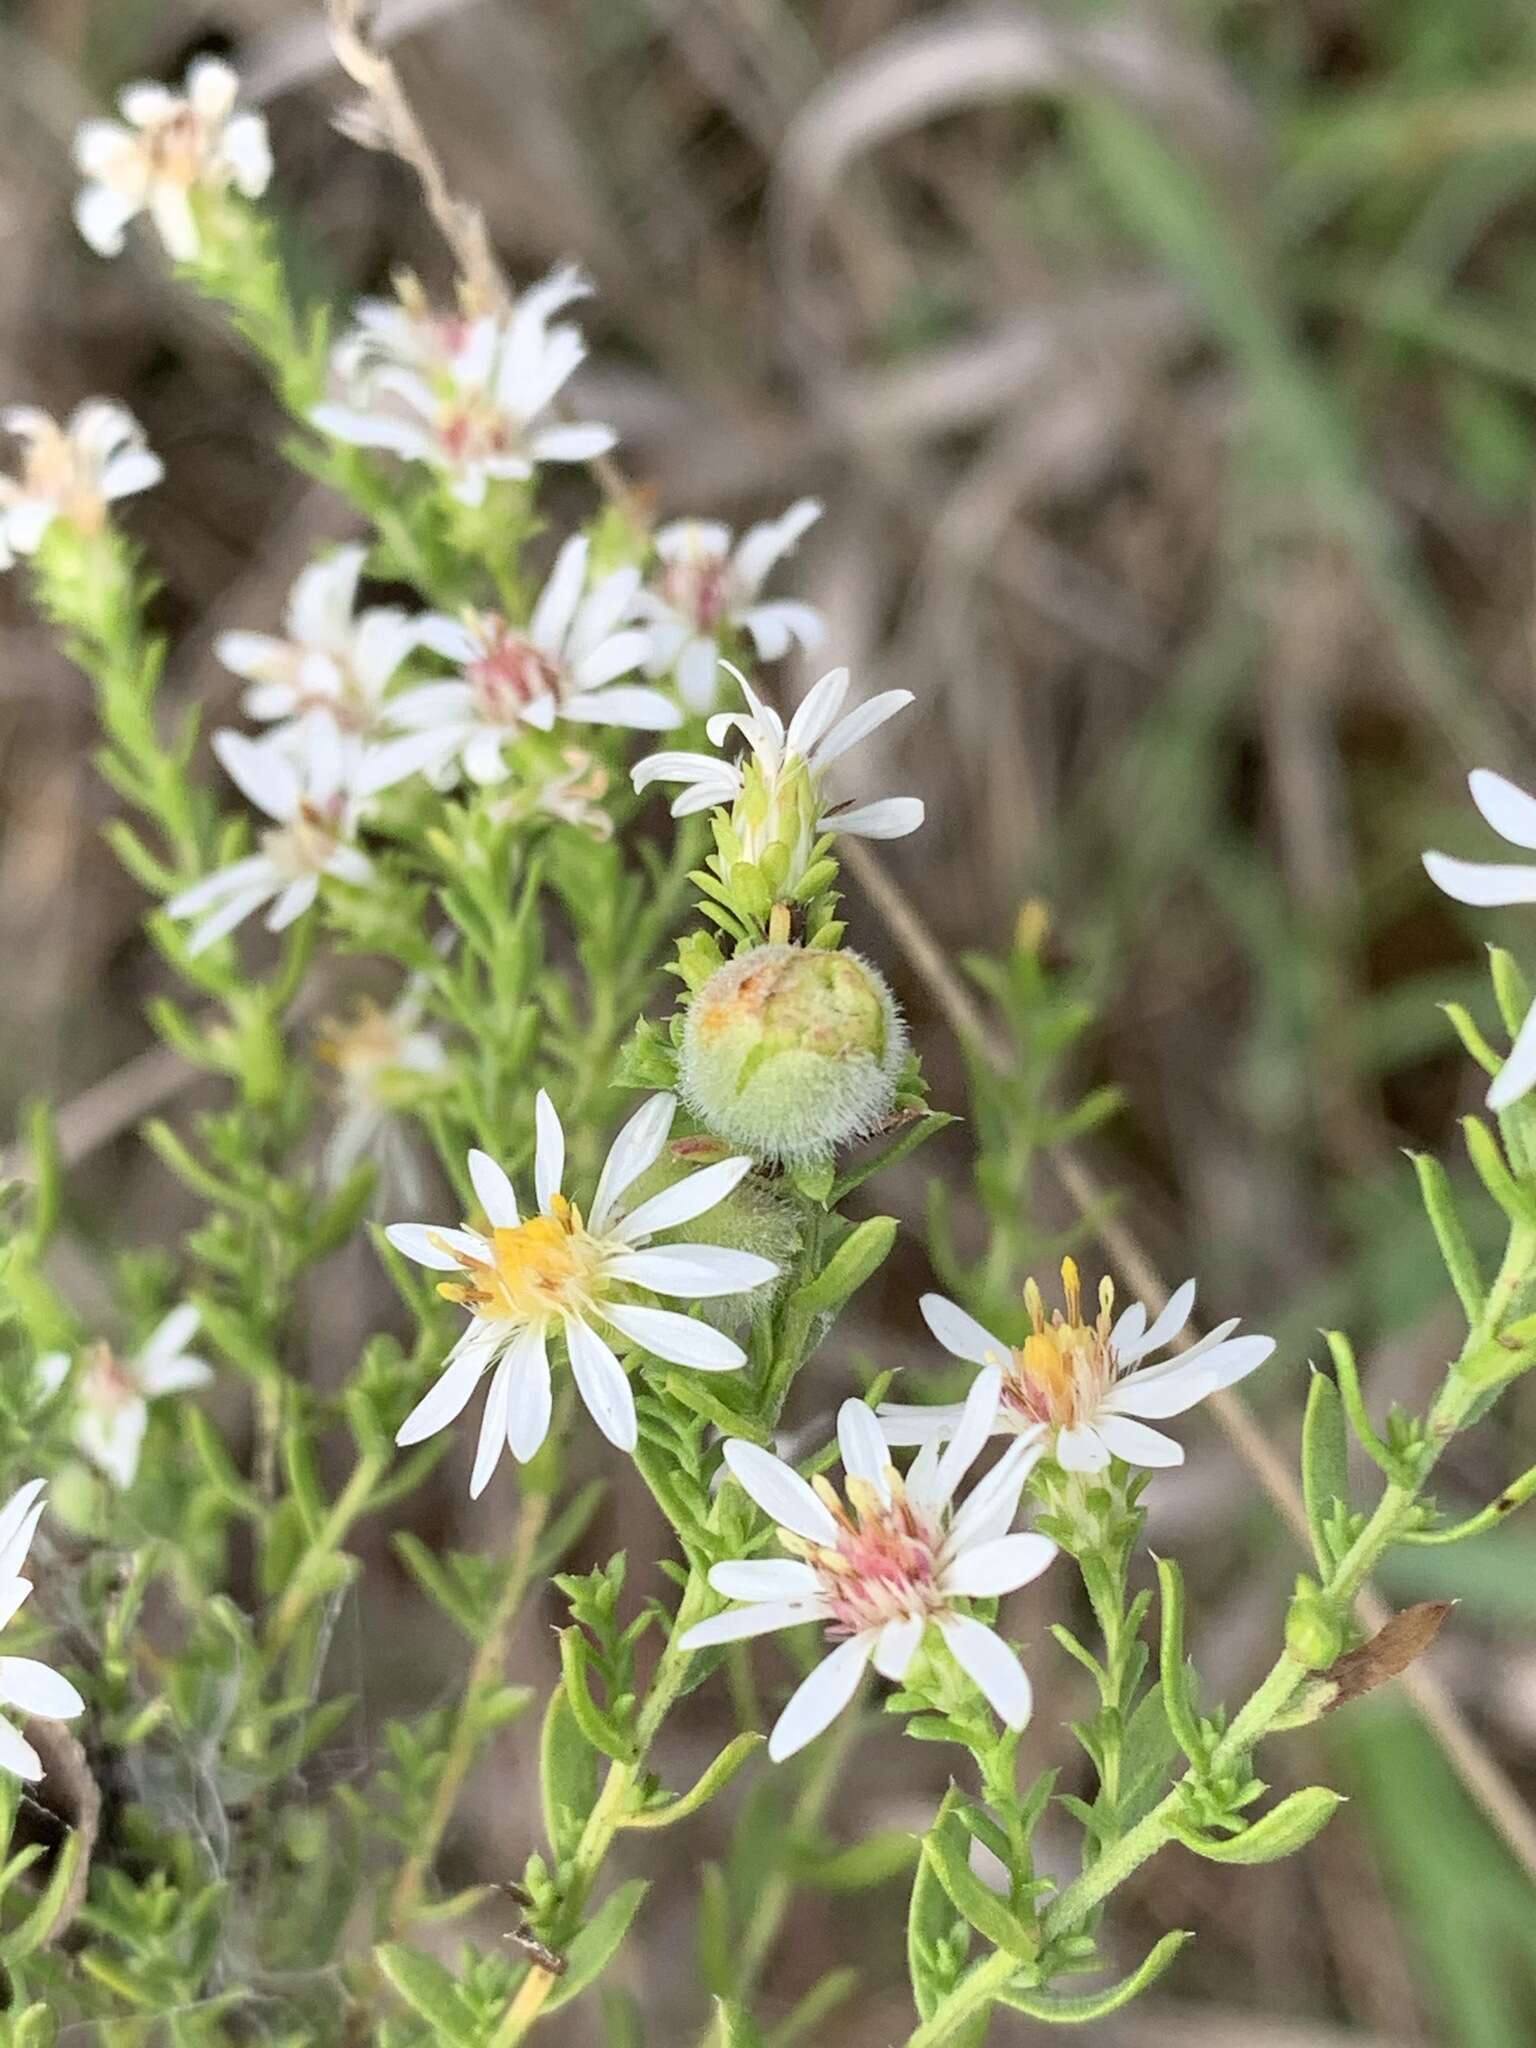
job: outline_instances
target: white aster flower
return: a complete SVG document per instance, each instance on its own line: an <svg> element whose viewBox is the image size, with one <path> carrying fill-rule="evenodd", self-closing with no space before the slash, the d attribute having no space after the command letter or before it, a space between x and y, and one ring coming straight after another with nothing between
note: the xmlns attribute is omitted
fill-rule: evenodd
<svg viewBox="0 0 1536 2048"><path fill-rule="evenodd" d="M639 577L633 569L618 569L585 590L589 542L577 535L562 545L526 628L514 626L497 614L469 613L462 620L431 613L417 623L421 643L461 667L458 679L424 684L388 704L385 715L392 726L438 737L443 761L456 757L469 780L484 785L503 780L510 770L503 750L527 728L547 733L559 719L656 731L680 724L679 708L655 688L617 683L640 665L645 653L645 634L626 625Z"/></svg>
<svg viewBox="0 0 1536 2048"><path fill-rule="evenodd" d="M257 198L269 183L273 166L265 121L258 112L233 112L240 84L234 70L217 59L203 58L190 65L180 95L157 83L136 83L125 88L117 99L122 122L95 118L78 130L73 151L76 168L87 181L75 203L75 221L85 241L102 256L120 254L127 225L141 212L149 215L169 255L177 262L195 262L202 243L194 195L222 193L232 188L246 198Z"/></svg>
<svg viewBox="0 0 1536 2048"><path fill-rule="evenodd" d="M111 503L150 488L163 478L163 465L147 446L142 428L126 409L108 400L92 399L77 407L62 424L36 406L12 406L0 416L6 430L25 444L20 475L0 477L0 566L9 566L15 555L32 555L54 520L62 519L86 535L100 531Z"/></svg>
<svg viewBox="0 0 1536 2048"><path fill-rule="evenodd" d="M1228 1320L1183 1352L1146 1366L1141 1362L1173 1341L1188 1321L1196 1295L1193 1279L1179 1287L1149 1328L1143 1304L1134 1303L1113 1321L1113 1283L1101 1282L1097 1317L1090 1325L1083 1320L1079 1270L1069 1257L1061 1266L1067 1313L1047 1316L1039 1288L1032 1279L1024 1291L1033 1333L1015 1350L942 1295L924 1295L919 1306L932 1333L951 1355L1004 1375L995 1428L1048 1451L1065 1470L1082 1473L1102 1472L1114 1457L1147 1468L1181 1465L1185 1453L1177 1442L1146 1424L1180 1415L1219 1389L1233 1386L1265 1362L1276 1346L1267 1335L1232 1336L1238 1319ZM884 1438L892 1444L924 1444L960 1428L963 1407L889 1405L879 1411Z"/></svg>
<svg viewBox="0 0 1536 2048"><path fill-rule="evenodd" d="M44 1480L35 1480L19 1488L0 1510L0 1629L10 1624L33 1590L32 1582L22 1575L28 1552L43 1511ZM83 1712L86 1704L73 1684L46 1665L27 1657L0 1656L0 1704L25 1714L57 1719L73 1718ZM0 1718L0 1768L28 1782L37 1782L45 1775L39 1755L10 1722Z"/></svg>
<svg viewBox="0 0 1536 2048"><path fill-rule="evenodd" d="M778 714L758 697L744 676L731 669L747 701L749 711L714 714L706 727L712 744L723 747L733 727L739 730L750 751L736 761L687 751L659 752L638 761L631 774L637 792L656 782L682 784L670 807L675 818L725 805L732 807L732 822L747 860L756 861L775 840L789 848L787 895L812 861L818 840L827 832L877 839L895 839L916 831L923 823L924 805L918 798L888 798L850 809L828 799L821 785L834 762L914 700L908 690L883 691L839 717L849 686L849 670L840 667L823 676L806 695L786 727Z"/></svg>
<svg viewBox="0 0 1536 2048"><path fill-rule="evenodd" d="M448 1051L439 1035L423 1027L421 989L413 985L390 1010L364 1000L349 1020L325 1020L317 1046L318 1056L335 1069L340 1083L341 1111L324 1152L327 1183L338 1187L364 1159L372 1159L378 1169L379 1191L393 1206L418 1203L422 1194L421 1177L409 1122L399 1114L403 1101L447 1072Z"/></svg>
<svg viewBox="0 0 1536 2048"><path fill-rule="evenodd" d="M286 639L240 630L221 633L214 648L221 663L251 684L242 696L242 709L260 722L290 722L317 715L329 718L342 732L375 735L386 690L400 665L419 644L419 622L397 607L374 607L355 613L357 587L368 552L364 546L348 545L306 568L294 582L285 611Z"/></svg>
<svg viewBox="0 0 1536 2048"><path fill-rule="evenodd" d="M149 1401L173 1393L194 1390L210 1383L214 1375L205 1360L186 1349L199 1328L199 1311L185 1304L169 1312L135 1354L123 1360L105 1343L94 1344L84 1353L74 1391L74 1440L79 1449L122 1488L130 1487L136 1474L149 1418ZM69 1354L60 1352L39 1359L36 1372L45 1391L51 1395L62 1386L74 1366Z"/></svg>
<svg viewBox="0 0 1536 2048"><path fill-rule="evenodd" d="M822 1477L810 1484L768 1451L739 1440L725 1444L725 1459L738 1482L776 1524L790 1559L754 1559L718 1564L708 1574L712 1589L745 1604L693 1626L679 1641L686 1651L820 1620L837 1645L794 1692L771 1733L769 1755L782 1761L820 1734L851 1699L870 1661L883 1677L902 1682L930 1623L1008 1728L1022 1728L1031 1713L1031 1685L1013 1650L960 1603L1009 1593L1040 1575L1056 1555L1056 1545L1036 1533L1010 1533L1026 1476L1040 1452L1016 1444L957 1508L953 1496L992 1432L1002 1376L995 1370L977 1377L948 1448L928 1442L904 1479L893 1469L876 1417L860 1400L845 1401L837 1420L848 1507Z"/></svg>
<svg viewBox="0 0 1536 2048"><path fill-rule="evenodd" d="M693 1243L647 1247L652 1235L691 1222L720 1203L752 1168L747 1158L730 1158L698 1171L626 1211L622 1197L662 1154L677 1107L670 1093L653 1096L618 1133L602 1170L588 1218L561 1193L566 1143L558 1114L542 1089L536 1099L535 1215L523 1221L507 1174L482 1151L469 1153L470 1179L487 1220L486 1232L403 1223L385 1233L397 1250L422 1265L461 1276L437 1291L470 1310L472 1318L436 1382L402 1425L396 1442L412 1445L438 1432L462 1413L482 1375L495 1367L483 1415L470 1491L477 1498L489 1480L505 1444L521 1462L535 1455L548 1432L552 1403L549 1343L560 1334L579 1393L602 1433L619 1448L630 1452L637 1442L636 1410L628 1377L601 1329L664 1361L710 1371L735 1369L745 1362L741 1346L705 1322L636 1301L635 1292L697 1300L741 1294L776 1277L779 1268L756 1254Z"/></svg>
<svg viewBox="0 0 1536 2048"><path fill-rule="evenodd" d="M640 594L639 607L650 622L649 672L674 674L684 703L695 712L709 711L717 701L720 640L732 630L748 633L761 660L779 659L796 643L813 652L825 638L825 621L813 607L792 601L759 601L759 591L771 571L822 513L820 502L806 497L775 519L751 527L734 546L731 528L718 522L688 519L659 528L653 540L661 565L656 581Z"/></svg>
<svg viewBox="0 0 1536 2048"><path fill-rule="evenodd" d="M1536 902L1536 865L1528 862L1501 864L1465 861L1432 850L1423 855L1424 865L1434 883L1457 901L1476 907L1499 907ZM1473 800L1485 820L1507 842L1526 851L1536 851L1536 799L1494 771L1478 768L1468 778ZM1536 1084L1536 1009L1534 1005L1520 1027L1509 1056L1487 1091L1487 1106L1496 1112L1508 1109Z"/></svg>
<svg viewBox="0 0 1536 2048"><path fill-rule="evenodd" d="M386 322L374 311L339 345L332 362L342 399L320 405L310 415L316 427L344 442L391 452L435 469L448 480L452 495L468 505L480 505L493 479L526 480L540 462L586 461L608 451L617 437L606 425L564 423L549 417L555 399L585 355L585 342L574 323L552 321L553 315L591 290L577 270L558 269L519 298L510 309L484 313L462 324L437 322L429 331L407 313L402 322Z"/></svg>
<svg viewBox="0 0 1536 2048"><path fill-rule="evenodd" d="M345 742L330 721L305 724L296 754L268 739L259 743L231 730L217 733L212 744L219 760L248 799L274 822L259 835L258 852L210 875L170 900L165 909L173 918L202 918L191 938L189 952L200 953L268 903L267 929L284 930L313 905L325 875L362 887L372 879L372 864L353 841L368 800L436 759L436 749L422 745L419 734L369 749Z"/></svg>

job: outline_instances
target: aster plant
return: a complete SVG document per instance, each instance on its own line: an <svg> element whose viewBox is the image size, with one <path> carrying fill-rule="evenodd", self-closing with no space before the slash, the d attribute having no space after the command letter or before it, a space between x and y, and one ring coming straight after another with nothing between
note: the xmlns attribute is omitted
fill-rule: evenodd
<svg viewBox="0 0 1536 2048"><path fill-rule="evenodd" d="M865 1190L942 1127L885 974L846 942L840 842L917 833L922 800L879 795L859 745L920 703L834 666L798 698L774 663L827 637L813 606L762 592L820 513L808 498L736 539L708 517L648 524L608 467L612 430L566 416L588 282L568 267L519 291L500 277L469 209L439 206L461 275L440 305L412 280L342 322L293 300L263 205L272 159L225 66L200 65L182 90L139 85L79 139L81 232L107 261L143 213L186 284L231 317L295 420L300 460L345 500L347 528L298 578L282 618L239 620L217 642L250 729L173 722L158 695L166 653L127 500L159 481L161 465L121 407L88 399L64 425L15 408L22 471L0 489L5 556L95 686L118 853L141 890L166 977L155 1026L206 1082L206 1106L143 1133L197 1210L174 1244L124 1250L87 1323L52 1258L63 1192L49 1119L31 1129L32 1186L5 1210L0 1543L0 1825L17 1829L22 1785L56 1785L55 1824L0 1869L7 2040L40 2048L76 2024L114 2040L162 2018L189 2048L250 2041L502 2048L549 2039L647 1921L630 1837L719 1823L739 1776L731 1855L748 1886L704 1885L698 2025L713 2048L813 2039L860 1986L838 1970L789 2015L765 2016L759 1978L857 1746L941 1744L953 1784L920 1836L837 1851L843 1882L907 1887L912 2048L977 2048L997 2013L1068 2025L1113 2013L1174 1964L1183 1929L1126 1963L1114 1895L1154 1855L1256 1865L1302 1849L1338 1804L1324 1785L1270 1795L1258 1751L1405 1664L1403 1621L1368 1643L1355 1598L1393 1545L1460 1541L1536 1491L1532 1472L1467 1522L1443 1521L1425 1490L1446 1447L1536 1362L1536 1143L1528 995L1509 956L1494 955L1508 1057L1455 1011L1500 1123L1468 1120L1468 1148L1507 1243L1489 1282L1436 1161L1415 1167L1467 1330L1423 1415L1374 1416L1344 1333L1316 1372L1231 1318L1193 1334L1194 1283L1118 1311L1114 1275L1087 1298L1073 1257L1051 1299L1023 1264L1033 1099L1071 1032L1025 1028L1053 1000L1031 911L990 975L1021 1057L974 1087L987 1254L967 1267L936 1206L931 1250L946 1292ZM1226 1707L1201 1682L1178 1560L1145 1554L1146 1490L1205 1446L1193 1413L1260 1370L1278 1415L1300 1408L1312 1557L1275 1629L1275 1662L1246 1701ZM456 1675L434 1667L417 1711L374 1729L342 1669L389 1533L407 1588L467 1645ZM540 1787L539 1847L497 1811L502 1883L460 1888L449 1837L479 1761L519 1739ZM603 1486L629 1464L652 1499L666 1597L631 1590L623 1556L590 1564ZM304 1305L366 1257L394 1284L399 1310L343 1358L313 1351ZM397 79L338 0L337 51L367 100L365 128L423 161ZM902 1374L856 1364L838 1319L881 1270L911 1321ZM736 1732L676 1787L671 1717L690 1693L729 1694ZM559 1599L559 1680L538 1700L510 1654L520 1616ZM1528 901L1530 872L1429 858L1437 881L1474 905ZM1038 1724L1034 1685L1047 1667L1087 1682L1097 1703L1069 1730ZM544 469L601 462L580 528L554 533ZM432 1476L471 1534L457 1553L412 1534L410 1501ZM1484 772L1473 795L1505 838L1536 847L1533 800ZM614 2042L641 2039L632 2005L616 1991L601 2005ZM1082 1130L1103 1108L1062 1100L1060 1126ZM634 734L677 730L676 746L639 757Z"/></svg>

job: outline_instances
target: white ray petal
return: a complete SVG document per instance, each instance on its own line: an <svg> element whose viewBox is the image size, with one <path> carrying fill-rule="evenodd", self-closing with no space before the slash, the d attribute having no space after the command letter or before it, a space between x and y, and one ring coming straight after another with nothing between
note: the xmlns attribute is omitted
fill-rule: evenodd
<svg viewBox="0 0 1536 2048"><path fill-rule="evenodd" d="M492 1228L515 1228L519 1222L519 1211L514 1189L503 1168L483 1151L473 1148L468 1155L468 1169L474 1192Z"/></svg>
<svg viewBox="0 0 1536 2048"><path fill-rule="evenodd" d="M1528 850L1536 850L1536 799L1505 777L1487 769L1478 769L1471 772L1467 780L1476 806L1487 823L1507 841Z"/></svg>
<svg viewBox="0 0 1536 2048"><path fill-rule="evenodd" d="M1113 1454L1131 1464L1156 1469L1181 1465L1184 1460L1184 1449L1173 1439L1141 1422L1122 1415L1101 1413L1097 1423L1097 1435Z"/></svg>
<svg viewBox="0 0 1536 2048"><path fill-rule="evenodd" d="M745 1363L745 1354L734 1340L709 1325L672 1311L604 1302L600 1311L606 1321L644 1350L668 1362L708 1371L735 1370Z"/></svg>
<svg viewBox="0 0 1536 2048"><path fill-rule="evenodd" d="M872 1634L860 1634L840 1644L801 1683L781 1713L769 1738L769 1758L776 1763L785 1760L820 1735L853 1698L870 1660L875 1640Z"/></svg>
<svg viewBox="0 0 1536 2048"><path fill-rule="evenodd" d="M1484 863L1456 859L1431 850L1423 855L1423 863L1431 878L1441 890L1462 903L1479 907L1495 907L1536 902L1536 865Z"/></svg>
<svg viewBox="0 0 1536 2048"><path fill-rule="evenodd" d="M1490 1084L1486 1098L1488 1107L1495 1112L1506 1110L1527 1093L1536 1081L1536 1005L1532 1006L1521 1026L1510 1053L1503 1066Z"/></svg>
<svg viewBox="0 0 1536 2048"><path fill-rule="evenodd" d="M1007 1728L1020 1729L1028 1723L1032 1706L1032 1690L1029 1679L1013 1650L991 1629L973 1619L945 1615L938 1624L957 1663L974 1682Z"/></svg>
<svg viewBox="0 0 1536 2048"><path fill-rule="evenodd" d="M894 1447L924 1445L952 1436L963 1412L963 1403L930 1405L882 1404L876 1413L887 1442Z"/></svg>
<svg viewBox="0 0 1536 2048"><path fill-rule="evenodd" d="M600 1175L589 1218L589 1227L594 1237L606 1235L613 1208L637 1178L650 1169L663 1150L676 1113L676 1097L668 1092L651 1096L625 1123L612 1143Z"/></svg>
<svg viewBox="0 0 1536 2048"><path fill-rule="evenodd" d="M403 1447L423 1441L451 1424L467 1405L482 1374L496 1352L497 1332L472 1330L472 1341L463 1339L450 1356L438 1378L406 1418L396 1435L396 1443Z"/></svg>
<svg viewBox="0 0 1536 2048"><path fill-rule="evenodd" d="M535 1105L536 1139L535 1162L535 1184L538 1209L541 1214L550 1215L552 1197L561 1191L565 1160L565 1138L560 1119L546 1091L540 1088Z"/></svg>
<svg viewBox="0 0 1536 2048"><path fill-rule="evenodd" d="M808 1564L788 1559L755 1559L718 1563L709 1572L709 1585L724 1598L747 1602L798 1602L817 1597L819 1585L817 1575Z"/></svg>
<svg viewBox="0 0 1536 2048"><path fill-rule="evenodd" d="M1064 1470L1081 1473L1095 1473L1108 1469L1110 1454L1097 1431L1092 1426L1082 1425L1073 1428L1060 1430L1057 1435L1054 1454Z"/></svg>
<svg viewBox="0 0 1536 2048"><path fill-rule="evenodd" d="M493 1474L507 1440L508 1428L508 1407L512 1381L512 1366L510 1356L505 1354L495 1370L485 1402L469 1490L472 1501L480 1497Z"/></svg>
<svg viewBox="0 0 1536 2048"><path fill-rule="evenodd" d="M635 1448L638 1433L633 1394L627 1378L610 1346L588 1325L577 1318L567 1316L564 1325L571 1366L581 1397L602 1433L619 1449L630 1453Z"/></svg>
<svg viewBox="0 0 1536 2048"><path fill-rule="evenodd" d="M552 1411L552 1381L544 1330L532 1325L519 1335L508 1356L512 1374L507 1414L507 1440L515 1458L524 1463L535 1455L547 1437Z"/></svg>
<svg viewBox="0 0 1536 2048"><path fill-rule="evenodd" d="M1034 1580L1048 1568L1057 1554L1057 1546L1047 1538L1029 1531L999 1537L971 1548L948 1562L940 1579L940 1589L947 1594L970 1598L1000 1597Z"/></svg>
<svg viewBox="0 0 1536 2048"><path fill-rule="evenodd" d="M752 1253L721 1248L684 1244L652 1247L644 1250L624 1253L605 1262L605 1274L662 1295L699 1300L745 1293L775 1278L780 1269L770 1261Z"/></svg>
<svg viewBox="0 0 1536 2048"><path fill-rule="evenodd" d="M679 1640L679 1649L694 1651L729 1642L746 1639L821 1619L821 1607L801 1602L760 1602L736 1608L693 1625Z"/></svg>
<svg viewBox="0 0 1536 2048"><path fill-rule="evenodd" d="M646 1200L613 1225L612 1236L632 1244L653 1233L688 1223L722 1202L751 1170L752 1160L736 1156L701 1169Z"/></svg>
<svg viewBox="0 0 1536 2048"><path fill-rule="evenodd" d="M933 1292L921 1297L919 1307L928 1328L946 1350L965 1361L987 1367L1004 1365L1011 1355L1010 1348L967 1313L945 1297Z"/></svg>
<svg viewBox="0 0 1536 2048"><path fill-rule="evenodd" d="M744 1490L775 1524L818 1544L834 1544L839 1530L830 1512L812 1488L795 1470L766 1450L740 1439L727 1440L723 1448L726 1465Z"/></svg>
<svg viewBox="0 0 1536 2048"><path fill-rule="evenodd" d="M1184 1328L1192 1311L1196 1290L1196 1282L1189 1278L1175 1290L1161 1312L1141 1337L1126 1348L1116 1347L1122 1365L1130 1365L1143 1356L1163 1348Z"/></svg>
<svg viewBox="0 0 1536 2048"><path fill-rule="evenodd" d="M31 1783L41 1780L44 1774L41 1761L36 1751L9 1722L0 1719L0 1769Z"/></svg>
<svg viewBox="0 0 1536 2048"><path fill-rule="evenodd" d="M884 1501L891 1498L886 1474L890 1461L889 1448L873 1412L863 1401L853 1398L842 1402L837 1419L837 1437L843 1465L847 1474L873 1486Z"/></svg>
<svg viewBox="0 0 1536 2048"><path fill-rule="evenodd" d="M56 1719L72 1718L84 1711L85 1701L70 1681L34 1659L0 1655L0 1702L28 1713Z"/></svg>
<svg viewBox="0 0 1536 2048"><path fill-rule="evenodd" d="M887 1623L881 1631L873 1655L874 1667L881 1676L898 1684L905 1680L911 1662L921 1642L926 1625L923 1616L906 1616Z"/></svg>
<svg viewBox="0 0 1536 2048"><path fill-rule="evenodd" d="M995 1428L998 1417L1002 1386L1002 1373L998 1367L986 1367L978 1374L966 1398L955 1434L935 1468L932 1494L928 1504L935 1508L946 1507Z"/></svg>
<svg viewBox="0 0 1536 2048"><path fill-rule="evenodd" d="M402 1223L388 1226L384 1234L389 1243L404 1256L433 1270L462 1271L461 1261L452 1254L457 1250L482 1263L490 1263L493 1258L492 1248L477 1233L421 1223Z"/></svg>

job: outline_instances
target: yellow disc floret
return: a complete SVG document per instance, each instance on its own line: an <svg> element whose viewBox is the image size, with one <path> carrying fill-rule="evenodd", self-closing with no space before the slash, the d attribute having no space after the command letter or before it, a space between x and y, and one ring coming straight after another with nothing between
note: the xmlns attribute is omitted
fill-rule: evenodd
<svg viewBox="0 0 1536 2048"><path fill-rule="evenodd" d="M580 1211L561 1195L551 1196L551 1211L514 1226L494 1228L490 1234L493 1262L482 1261L455 1247L447 1247L468 1276L464 1282L440 1282L438 1293L488 1320L543 1323L590 1300L602 1261L602 1247L586 1232Z"/></svg>

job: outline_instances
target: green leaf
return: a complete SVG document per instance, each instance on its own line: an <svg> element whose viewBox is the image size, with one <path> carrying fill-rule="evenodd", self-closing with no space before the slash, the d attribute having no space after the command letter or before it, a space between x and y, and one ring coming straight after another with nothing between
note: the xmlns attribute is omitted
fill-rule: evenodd
<svg viewBox="0 0 1536 2048"><path fill-rule="evenodd" d="M375 1959L382 1974L405 2003L434 2029L435 2039L458 2048L476 2048L481 2032L473 2013L464 2000L454 1977L445 1967L424 1953L401 1944L385 1944L375 1949Z"/></svg>
<svg viewBox="0 0 1536 2048"><path fill-rule="evenodd" d="M970 1947L969 1929L963 1918L958 1919L933 1863L924 1855L919 1858L910 1896L907 1926L908 1972L917 2009L922 2020L928 2021L957 1984ZM934 1821L934 1831L941 1827L958 1802L958 1791L951 1785Z"/></svg>
<svg viewBox="0 0 1536 2048"><path fill-rule="evenodd" d="M1136 1971L1101 1993L1065 1997L1027 1991L1004 1990L999 2002L1046 2024L1085 2024L1108 2017L1134 2000L1164 1973L1186 1943L1194 1937L1188 1931L1174 1931L1162 1937Z"/></svg>
<svg viewBox="0 0 1536 2048"><path fill-rule="evenodd" d="M650 1887L646 1880L631 1880L613 1892L575 1937L565 1952L566 1967L545 2004L544 2012L552 2012L571 2002L600 1975L621 1945Z"/></svg>
<svg viewBox="0 0 1536 2048"><path fill-rule="evenodd" d="M633 1746L629 1738L595 1702L587 1682L589 1654L585 1637L578 1626L560 1631L559 1637L563 1684L570 1710L581 1732L592 1746L617 1763L627 1765L633 1763Z"/></svg>
<svg viewBox="0 0 1536 2048"><path fill-rule="evenodd" d="M82 1839L78 1832L71 1830L57 1856L46 1888L26 1918L0 1941L0 1965L9 1971L21 1963L48 1939L63 1909L76 1873L82 1852Z"/></svg>
<svg viewBox="0 0 1536 2048"><path fill-rule="evenodd" d="M879 1216L865 1219L846 1235L819 1274L796 1290L789 1306L800 1315L811 1316L834 1313L881 1267L895 1243L899 1225L894 1217Z"/></svg>
<svg viewBox="0 0 1536 2048"><path fill-rule="evenodd" d="M943 1813L923 1842L922 1854L930 1863L949 1900L966 1921L994 1945L1024 1963L1033 1963L1039 1953L1039 1938L1036 1930L1020 1921L1009 1905L977 1876L969 1861L969 1836L956 1812Z"/></svg>
<svg viewBox="0 0 1536 2048"><path fill-rule="evenodd" d="M730 1782L765 1738L755 1731L747 1731L736 1737L711 1763L687 1792L659 1806L653 1806L627 1818L623 1824L626 1828L642 1830L665 1828L695 1813Z"/></svg>
<svg viewBox="0 0 1536 2048"><path fill-rule="evenodd" d="M1475 1254L1456 1208L1450 1179L1442 1163L1433 1154L1411 1154L1422 1200L1443 1260L1470 1327L1481 1316L1485 1293Z"/></svg>
<svg viewBox="0 0 1536 2048"><path fill-rule="evenodd" d="M1207 1860L1223 1864L1248 1866L1276 1861L1299 1851L1321 1831L1343 1800L1342 1795L1323 1787L1308 1787L1289 1796L1238 1835L1226 1839L1201 1836L1197 1831L1174 1822L1174 1832L1183 1845Z"/></svg>
<svg viewBox="0 0 1536 2048"><path fill-rule="evenodd" d="M1497 1141L1487 1126L1479 1118L1470 1116L1462 1119L1463 1133L1471 1161L1487 1192L1513 1223L1526 1227L1536 1226L1536 1205L1510 1172Z"/></svg>
<svg viewBox="0 0 1536 2048"><path fill-rule="evenodd" d="M1181 1570L1174 1560L1156 1558L1161 1600L1160 1660L1160 1687L1164 1713L1175 1740L1196 1769L1203 1769L1207 1761L1207 1745L1200 1724L1184 1649L1185 1596Z"/></svg>
<svg viewBox="0 0 1536 2048"><path fill-rule="evenodd" d="M1336 1563L1328 1535L1334 1501L1348 1501L1348 1440L1343 1403L1336 1385L1328 1375L1313 1369L1305 1413L1302 1437L1302 1479L1307 1521L1319 1568L1326 1576Z"/></svg>
<svg viewBox="0 0 1536 2048"><path fill-rule="evenodd" d="M540 1794L546 1836L558 1862L563 1864L572 1854L598 1796L597 1753L575 1721L563 1681L553 1688L543 1722L540 1741Z"/></svg>

